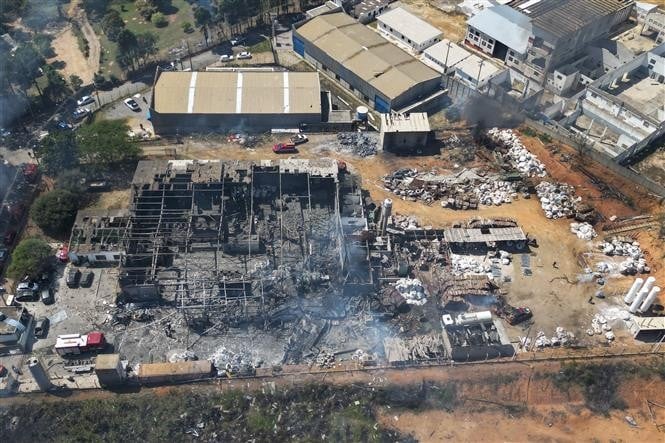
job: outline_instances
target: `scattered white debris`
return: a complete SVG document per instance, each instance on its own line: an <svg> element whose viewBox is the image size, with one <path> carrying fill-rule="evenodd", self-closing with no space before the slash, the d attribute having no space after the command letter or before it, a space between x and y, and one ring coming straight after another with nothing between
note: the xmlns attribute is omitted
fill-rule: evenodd
<svg viewBox="0 0 665 443"><path fill-rule="evenodd" d="M395 287L401 296L405 298L407 304L419 305L424 305L427 301L425 290L420 280L416 279L403 278L396 282Z"/></svg>
<svg viewBox="0 0 665 443"><path fill-rule="evenodd" d="M451 254L451 265L453 273L458 276L462 276L468 274L485 274L491 272L491 266L488 264L484 264L479 260L469 256Z"/></svg>
<svg viewBox="0 0 665 443"><path fill-rule="evenodd" d="M594 229L593 226L588 223L584 222L585 223L578 223L574 222L570 224L570 228L571 232L577 235L577 237L583 240L591 240L597 236L597 234Z"/></svg>
<svg viewBox="0 0 665 443"><path fill-rule="evenodd" d="M535 345L536 349L541 349L545 347L554 346L569 346L575 342L575 335L562 327L557 327L554 334L550 339L543 331L539 331L536 336Z"/></svg>
<svg viewBox="0 0 665 443"><path fill-rule="evenodd" d="M538 160L536 156L529 152L512 130L508 129L503 130L496 128L488 129L488 135L496 142L501 143L508 148L507 159L516 170L528 177L535 177L533 176L544 177L547 175L544 165Z"/></svg>

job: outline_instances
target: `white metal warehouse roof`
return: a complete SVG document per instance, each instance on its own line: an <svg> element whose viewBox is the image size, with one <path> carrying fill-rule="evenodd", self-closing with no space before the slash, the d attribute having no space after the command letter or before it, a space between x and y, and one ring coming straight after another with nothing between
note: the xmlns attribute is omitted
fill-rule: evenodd
<svg viewBox="0 0 665 443"><path fill-rule="evenodd" d="M398 32L417 44L422 44L430 40L442 35L442 31L436 28L425 21L419 18L402 8L395 8L377 17L378 21Z"/></svg>
<svg viewBox="0 0 665 443"><path fill-rule="evenodd" d="M343 12L317 16L296 29L297 33L316 46L323 52L360 78L371 85L391 100L396 98L420 83L440 78L440 74Z"/></svg>
<svg viewBox="0 0 665 443"><path fill-rule="evenodd" d="M525 54L528 44L528 40L532 33L532 28L531 19L526 15L506 5L499 5L486 9L471 17L468 21L468 25L476 29L494 39L504 44L513 50L521 54Z"/></svg>
<svg viewBox="0 0 665 443"><path fill-rule="evenodd" d="M233 72L164 72L160 74L155 86L153 108L157 113L166 114L272 114L291 113L298 114L321 113L320 87L318 73L313 72L235 71Z"/></svg>

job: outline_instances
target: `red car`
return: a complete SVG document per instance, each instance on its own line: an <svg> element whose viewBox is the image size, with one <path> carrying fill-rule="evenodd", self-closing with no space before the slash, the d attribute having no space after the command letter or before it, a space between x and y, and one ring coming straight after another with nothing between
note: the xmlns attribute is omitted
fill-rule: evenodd
<svg viewBox="0 0 665 443"><path fill-rule="evenodd" d="M294 143L278 143L273 146L273 152L278 154L285 153L294 153L298 152Z"/></svg>

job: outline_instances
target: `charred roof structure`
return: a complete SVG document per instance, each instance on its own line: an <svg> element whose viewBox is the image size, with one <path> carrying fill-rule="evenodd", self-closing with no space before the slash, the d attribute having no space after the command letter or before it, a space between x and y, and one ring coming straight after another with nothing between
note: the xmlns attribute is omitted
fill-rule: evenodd
<svg viewBox="0 0 665 443"><path fill-rule="evenodd" d="M217 72L163 72L157 71L150 111L151 119L156 132L162 134L224 131L233 129L262 131L277 128L297 128L302 124L321 122L321 95L318 73L308 72L244 71L240 70Z"/></svg>
<svg viewBox="0 0 665 443"><path fill-rule="evenodd" d="M349 195L340 196L337 163L331 159L310 160L287 159L279 161L140 161L133 178L131 204L127 213L79 213L70 244L74 256L93 261L107 253L121 259L119 283L123 301L135 303L165 302L187 312L191 321L214 318L230 324L267 317L268 311L279 305L279 301L325 282L341 282L347 262L355 263L368 253L347 253L346 242L356 251L362 251L361 242L354 238L355 231L365 226L360 198ZM372 283L368 266L365 273L354 271L353 284ZM294 283L285 277L298 274L300 279Z"/></svg>

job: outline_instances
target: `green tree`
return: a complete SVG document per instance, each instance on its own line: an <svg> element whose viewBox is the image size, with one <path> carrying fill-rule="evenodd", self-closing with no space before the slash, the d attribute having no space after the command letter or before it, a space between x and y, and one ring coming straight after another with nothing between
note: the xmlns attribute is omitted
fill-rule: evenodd
<svg viewBox="0 0 665 443"><path fill-rule="evenodd" d="M194 17L197 25L202 32L207 45L209 35L208 31L208 27L211 23L212 19L212 15L208 9L199 7L194 10Z"/></svg>
<svg viewBox="0 0 665 443"><path fill-rule="evenodd" d="M50 246L42 239L32 237L22 240L15 249L12 255L12 260L7 272L8 276L15 279L21 279L26 276L30 278L34 278L41 274L48 262L48 260L52 253Z"/></svg>
<svg viewBox="0 0 665 443"><path fill-rule="evenodd" d="M185 22L181 24L181 27L184 33L190 33L194 31L194 29L191 23L189 22Z"/></svg>
<svg viewBox="0 0 665 443"><path fill-rule="evenodd" d="M151 20L152 15L156 13L158 9L152 0L136 0L135 3L138 13L147 21Z"/></svg>
<svg viewBox="0 0 665 443"><path fill-rule="evenodd" d="M151 21L156 27L160 28L165 27L168 25L168 21L162 12L157 12L151 16Z"/></svg>
<svg viewBox="0 0 665 443"><path fill-rule="evenodd" d="M118 35L118 49L117 60L122 66L134 68L134 65L137 53L138 43L136 35L132 32L124 28Z"/></svg>
<svg viewBox="0 0 665 443"><path fill-rule="evenodd" d="M67 83L63 76L51 65L45 65L42 69L47 79L48 83L44 91L48 98L55 103L59 102L62 98L70 94L71 92Z"/></svg>
<svg viewBox="0 0 665 443"><path fill-rule="evenodd" d="M141 33L136 36L137 40L137 45L136 56L144 59L144 64L146 59L154 55L158 52L158 47L157 45L158 39L157 35L149 31Z"/></svg>
<svg viewBox="0 0 665 443"><path fill-rule="evenodd" d="M102 18L101 25L102 29L110 41L117 41L119 35L121 31L125 29L125 24L120 14L116 9L112 9Z"/></svg>
<svg viewBox="0 0 665 443"><path fill-rule="evenodd" d="M107 165L134 159L139 155L140 150L136 142L129 138L128 133L130 129L125 120L103 120L81 127L77 132L77 138L80 155L88 164Z"/></svg>
<svg viewBox="0 0 665 443"><path fill-rule="evenodd" d="M78 208L79 196L67 190L60 189L56 189L40 196L35 201L30 210L30 217L44 232L50 235L57 236L63 235L68 233L75 219Z"/></svg>
<svg viewBox="0 0 665 443"><path fill-rule="evenodd" d="M71 86L74 91L78 91L82 86L83 84L83 80L77 75L74 74L69 76L69 82Z"/></svg>
<svg viewBox="0 0 665 443"><path fill-rule="evenodd" d="M42 57L32 44L28 43L19 46L16 50L12 59L11 63L6 66L10 69L11 82L18 85L23 89L27 90L30 85L34 85L41 96L42 92L37 83L36 79L41 76L39 69L45 62L44 58Z"/></svg>
<svg viewBox="0 0 665 443"><path fill-rule="evenodd" d="M35 152L40 161L41 166L49 174L56 175L61 172L78 165L79 161L77 142L74 133L70 131L55 131L46 136L39 144Z"/></svg>

